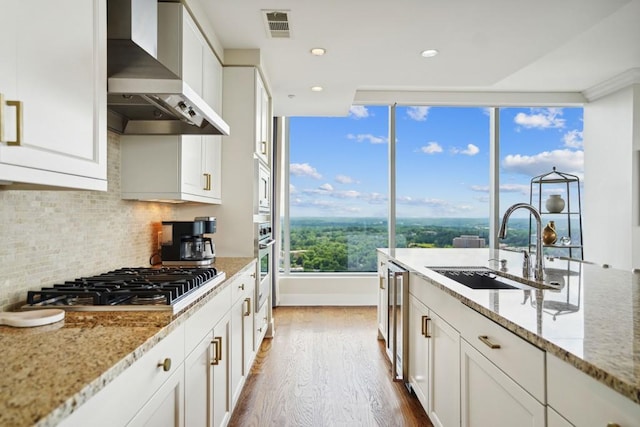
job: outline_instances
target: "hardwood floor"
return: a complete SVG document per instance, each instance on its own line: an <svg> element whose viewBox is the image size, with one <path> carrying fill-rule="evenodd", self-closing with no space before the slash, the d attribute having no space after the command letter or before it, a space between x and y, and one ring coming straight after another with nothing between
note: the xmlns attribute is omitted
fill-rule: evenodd
<svg viewBox="0 0 640 427"><path fill-rule="evenodd" d="M229 424L233 427L264 426L433 426L414 395L410 395L402 383L394 383L390 377L391 366L385 355L383 343L377 340L376 307L279 307L274 309L275 337L264 341Z"/></svg>

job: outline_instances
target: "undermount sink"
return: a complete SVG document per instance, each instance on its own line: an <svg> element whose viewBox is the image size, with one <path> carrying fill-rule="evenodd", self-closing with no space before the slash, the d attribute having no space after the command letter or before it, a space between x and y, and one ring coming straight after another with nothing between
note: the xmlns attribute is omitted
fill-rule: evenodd
<svg viewBox="0 0 640 427"><path fill-rule="evenodd" d="M501 289L535 289L532 287L498 275L496 271L483 267L428 267L432 270L446 277L472 289L494 290Z"/></svg>

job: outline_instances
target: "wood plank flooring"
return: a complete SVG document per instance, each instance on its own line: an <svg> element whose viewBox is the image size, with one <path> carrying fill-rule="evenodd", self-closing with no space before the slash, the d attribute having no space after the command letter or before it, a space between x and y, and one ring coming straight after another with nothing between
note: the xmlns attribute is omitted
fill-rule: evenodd
<svg viewBox="0 0 640 427"><path fill-rule="evenodd" d="M376 307L279 307L274 309L275 338L264 340L229 424L230 427L267 426L308 426L312 427L357 426L433 426L414 395L410 395L402 383L394 383L390 377L391 366L384 353L384 346L377 338Z"/></svg>

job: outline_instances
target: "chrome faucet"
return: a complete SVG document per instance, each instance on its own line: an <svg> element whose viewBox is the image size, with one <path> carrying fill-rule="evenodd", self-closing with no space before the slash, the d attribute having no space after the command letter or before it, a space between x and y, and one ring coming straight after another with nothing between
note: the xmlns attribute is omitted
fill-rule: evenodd
<svg viewBox="0 0 640 427"><path fill-rule="evenodd" d="M532 205L525 203L518 203L509 207L505 212L498 235L498 238L503 239L507 236L507 223L509 218L514 211L521 208L529 210L536 220L536 265L534 271L534 278L540 282L544 281L544 270L542 250L543 245L542 240L542 220L539 212ZM523 276L528 278L530 274L530 263L528 251L524 250Z"/></svg>

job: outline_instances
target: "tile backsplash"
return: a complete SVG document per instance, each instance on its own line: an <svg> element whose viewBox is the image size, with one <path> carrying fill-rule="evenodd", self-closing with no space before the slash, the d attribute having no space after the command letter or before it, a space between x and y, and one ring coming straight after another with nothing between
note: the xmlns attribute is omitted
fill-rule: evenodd
<svg viewBox="0 0 640 427"><path fill-rule="evenodd" d="M91 275L126 266L147 266L157 244L157 235L162 219L173 219L175 206L167 204L120 200L120 151L118 135L109 133L108 144L108 192L64 190L15 190L10 187L0 187L0 311L18 308L26 299L26 291L84 275Z"/></svg>

